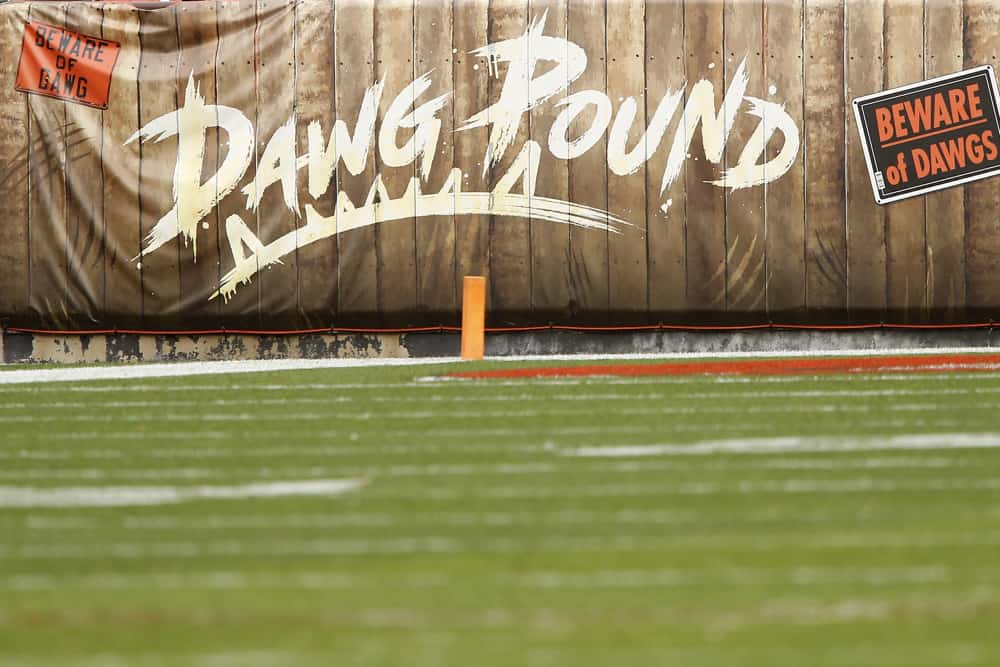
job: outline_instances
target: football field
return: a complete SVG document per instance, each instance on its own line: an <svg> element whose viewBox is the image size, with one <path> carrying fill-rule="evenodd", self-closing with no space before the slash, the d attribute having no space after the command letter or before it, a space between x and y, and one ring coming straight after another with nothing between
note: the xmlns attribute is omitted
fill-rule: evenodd
<svg viewBox="0 0 1000 667"><path fill-rule="evenodd" d="M249 372L91 379L42 376L38 382L4 382L23 370L0 370L0 666L24 666L454 666L901 667L998 664L1000 615L1000 369L792 373L576 375L454 378L452 372L617 362L584 360L341 366ZM635 359L631 364L662 364L664 359Z"/></svg>

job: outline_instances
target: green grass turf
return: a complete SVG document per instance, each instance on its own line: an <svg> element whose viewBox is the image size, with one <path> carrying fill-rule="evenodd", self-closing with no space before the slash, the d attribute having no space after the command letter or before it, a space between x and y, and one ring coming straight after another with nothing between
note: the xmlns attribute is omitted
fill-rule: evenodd
<svg viewBox="0 0 1000 667"><path fill-rule="evenodd" d="M711 439L1000 432L1000 374L744 379L674 378L414 382L447 367L393 367L0 387L0 487L187 486L365 476L369 485L342 497L211 500L133 508L0 508L0 664L5 666L188 665L601 666L772 667L997 665L1000 645L1000 449L967 449L601 458L562 457L560 451L582 446L682 443Z"/></svg>

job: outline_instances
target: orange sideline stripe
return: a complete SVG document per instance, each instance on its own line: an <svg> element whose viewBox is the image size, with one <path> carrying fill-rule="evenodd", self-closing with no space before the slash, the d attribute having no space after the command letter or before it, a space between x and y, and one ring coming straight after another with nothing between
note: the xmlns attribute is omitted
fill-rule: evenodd
<svg viewBox="0 0 1000 667"><path fill-rule="evenodd" d="M622 364L503 369L499 370L459 372L449 373L448 377L472 379L513 379L557 377L602 376L625 376L630 377L651 376L734 375L799 375L851 373L896 372L991 371L1000 370L1000 354L949 354L910 356L768 359L726 360L645 364Z"/></svg>

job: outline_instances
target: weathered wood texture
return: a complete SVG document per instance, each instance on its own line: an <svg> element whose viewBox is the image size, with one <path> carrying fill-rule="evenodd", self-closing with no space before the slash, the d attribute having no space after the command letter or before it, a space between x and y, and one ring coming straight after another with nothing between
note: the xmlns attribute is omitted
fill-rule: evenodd
<svg viewBox="0 0 1000 667"><path fill-rule="evenodd" d="M139 197L140 149L138 142L125 143L140 127L138 100L138 81L141 56L139 39L140 11L127 4L105 4L103 8L103 37L121 45L121 52L112 77L108 110L103 113L102 130L102 170L105 219L105 268L104 272L105 292L104 312L97 325L112 328L142 325L142 287L141 264L133 259L139 256L142 246L140 201Z"/></svg>
<svg viewBox="0 0 1000 667"><path fill-rule="evenodd" d="M0 6L0 325L59 329L270 329L433 326L457 324L464 275L487 275L491 325L533 325L957 323L1000 318L1000 178L882 207L874 202L850 103L858 96L996 61L1000 11L995 0L387 0L237 0L145 8L122 4L18 3ZM26 19L121 43L106 111L14 90ZM175 184L180 116L190 79L208 107L201 183L205 186L238 146L217 124L236 111L253 127L249 164L201 215L193 241L180 235L144 254L150 232L179 200ZM781 106L798 131L799 150L790 168L763 184L733 190L719 185L745 157L771 105ZM769 164L796 139L774 131L757 150L759 164ZM244 255L258 270L221 296L212 295ZM575 206L590 207L590 227L546 220ZM511 120L506 148L488 157L497 124ZM531 191L535 194L515 216L502 209ZM378 96L370 125L361 110L366 94ZM292 240L273 258L257 253L283 238ZM159 118L160 131L139 141L132 135ZM430 83L415 97L406 87L425 74ZM259 205L247 206L253 188L261 191ZM244 233L231 239L226 222ZM486 109L484 124L468 122ZM547 79L556 87L538 96Z"/></svg>
<svg viewBox="0 0 1000 667"><path fill-rule="evenodd" d="M588 229L571 228L569 242L569 269L571 285L570 314L575 323L608 325L609 294L608 232ZM568 27L568 40L582 47L588 58L587 69L570 85L569 92L575 95L591 89L603 94L607 89L607 53L606 24L607 4L599 0L572 0L569 4ZM570 201L606 211L608 204L607 144L605 140L597 140L594 146L575 159L568 161L568 185ZM572 122L566 135L573 140L582 137L590 126L589 120L597 115L592 107Z"/></svg>
<svg viewBox="0 0 1000 667"><path fill-rule="evenodd" d="M805 323L810 314L806 308L806 282L803 278L806 264L805 226L805 162L800 157L783 177L765 185L765 239L767 262L765 280L767 295L765 314L769 322ZM787 112L797 127L802 128L804 123L804 38L803 9L799 2L791 5L765 6L764 27L764 83L770 100L783 100ZM767 152L768 160L781 151L785 137L772 139Z"/></svg>
<svg viewBox="0 0 1000 667"><path fill-rule="evenodd" d="M145 11L140 14L140 42L141 48L138 83L139 123L143 126L178 109L179 103L177 86L179 45L177 6L153 11ZM186 318L180 311L181 302L180 285L182 240L179 235L154 252L143 252L140 257L142 285L142 327L160 322L171 328L182 328ZM171 143L142 141L139 146L139 178L138 189L142 239L148 238L156 224L173 205L173 170L168 167L176 160L177 150ZM177 119L171 123L177 128Z"/></svg>
<svg viewBox="0 0 1000 667"><path fill-rule="evenodd" d="M1000 177L966 185L965 205L966 289L965 302L973 317L980 319L987 317L992 320L1000 319L998 309L1000 302ZM997 64L1000 47L997 43L997 36L1000 32L1000 7L995 0L965 0L964 45L965 67L983 64ZM947 276L936 275L936 280L945 280Z"/></svg>
<svg viewBox="0 0 1000 667"><path fill-rule="evenodd" d="M15 90L13 83L17 72L23 27L28 15L28 6L22 4L0 12L0 83L0 148L0 209L3 213L0 229L0 322L11 323L26 317L30 275L29 260L29 233L27 216L30 176L27 98Z"/></svg>
<svg viewBox="0 0 1000 667"><path fill-rule="evenodd" d="M59 327L70 327L66 300L66 288L68 277L66 263L66 168L66 146L73 136L67 128L65 113L66 102L34 94L28 98L27 118L28 136L29 185L27 218L29 237L29 252L30 290L29 307L32 314ZM29 9L29 20L59 27L65 24L66 8L62 6L34 4Z"/></svg>
<svg viewBox="0 0 1000 667"><path fill-rule="evenodd" d="M862 321L871 316L880 317L886 308L886 246L884 209L875 202L858 132L853 117L844 118L847 143L847 158L845 166L846 194L847 271L848 307L852 321ZM879 92L885 88L884 81L886 46L883 31L886 3L882 0L873 0L869 2L850 2L846 8L846 45L849 55L846 65L846 91L849 99Z"/></svg>

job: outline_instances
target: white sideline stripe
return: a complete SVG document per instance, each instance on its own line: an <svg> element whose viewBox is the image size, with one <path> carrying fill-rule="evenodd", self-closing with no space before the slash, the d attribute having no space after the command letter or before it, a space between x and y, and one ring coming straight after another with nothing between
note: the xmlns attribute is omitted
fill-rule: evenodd
<svg viewBox="0 0 1000 667"><path fill-rule="evenodd" d="M0 386L0 393L15 392L19 394L47 392L107 393L123 391L131 393L146 392L161 392L166 393L212 391L216 392L251 391L283 391L411 389L426 393L441 391L464 392L474 388L492 390L498 387L519 387L540 388L570 386L705 384L752 384L756 383L791 384L822 380L826 383L885 382L914 382L914 373L881 374L828 375L748 376L653 376L618 378L614 377L544 378L521 380L495 380L452 382L346 383L302 383L182 385L136 384L120 383L109 385L87 386L36 384L29 386ZM973 378L977 381L1000 379L1000 373L981 372L973 374L931 373L917 374L921 382L966 380ZM21 371L0 371L0 378L8 374Z"/></svg>
<svg viewBox="0 0 1000 667"><path fill-rule="evenodd" d="M340 495L362 488L367 482L359 479L329 479L325 480L291 481L251 484L236 486L166 487L80 487L58 488L0 487L0 507L16 508L153 506L208 499L236 499L302 496L331 496Z"/></svg>
<svg viewBox="0 0 1000 667"><path fill-rule="evenodd" d="M102 366L13 370L0 372L0 384L11 384L121 380L225 374L234 374L302 370L356 368L378 366L407 366L428 365L455 362L456 358L394 358L390 359L290 359L190 362L136 364L113 364Z"/></svg>
<svg viewBox="0 0 1000 667"><path fill-rule="evenodd" d="M687 444L663 444L584 447L562 450L562 455L571 457L626 458L653 456L698 456L727 454L819 453L865 451L975 449L989 449L1000 448L1000 434L989 433L983 434L948 433L944 434L915 434L884 437L790 437L738 439L703 441Z"/></svg>
<svg viewBox="0 0 1000 667"><path fill-rule="evenodd" d="M197 362L153 363L148 364L14 370L0 372L0 384L13 384L135 379L220 374L231 374L295 370L428 365L458 362L456 357L433 358L428 357L401 359L289 359ZM630 354L616 355L541 355L490 357L489 361L518 363L536 361L590 361L605 360L611 363L627 360L675 360L713 358L734 359L738 358L851 357L910 355L931 355L993 352L990 348L923 348L918 349L764 352L718 352Z"/></svg>

